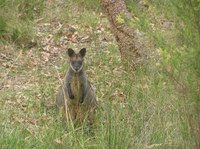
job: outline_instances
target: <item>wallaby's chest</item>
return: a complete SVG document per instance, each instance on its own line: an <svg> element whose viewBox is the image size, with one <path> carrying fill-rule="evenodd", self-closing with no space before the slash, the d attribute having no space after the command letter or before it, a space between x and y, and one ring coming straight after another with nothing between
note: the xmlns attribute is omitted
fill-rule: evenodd
<svg viewBox="0 0 200 149"><path fill-rule="evenodd" d="M81 92L81 84L80 79L78 75L74 75L72 78L71 83L70 82L71 86L72 92L76 99L79 99Z"/></svg>

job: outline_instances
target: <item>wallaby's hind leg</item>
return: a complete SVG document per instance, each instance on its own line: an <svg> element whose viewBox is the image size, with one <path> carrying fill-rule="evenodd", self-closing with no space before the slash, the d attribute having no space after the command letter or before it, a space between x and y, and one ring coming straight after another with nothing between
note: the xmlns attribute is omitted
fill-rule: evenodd
<svg viewBox="0 0 200 149"><path fill-rule="evenodd" d="M91 109L90 109L88 117L89 124L92 125L95 123L95 109L93 108Z"/></svg>

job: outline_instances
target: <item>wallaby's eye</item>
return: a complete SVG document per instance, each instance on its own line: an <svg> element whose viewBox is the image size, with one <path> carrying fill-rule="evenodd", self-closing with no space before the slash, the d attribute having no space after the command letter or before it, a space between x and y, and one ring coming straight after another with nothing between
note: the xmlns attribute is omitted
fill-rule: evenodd
<svg viewBox="0 0 200 149"><path fill-rule="evenodd" d="M78 61L78 64L81 65L82 65L82 61Z"/></svg>
<svg viewBox="0 0 200 149"><path fill-rule="evenodd" d="M71 61L72 65L80 65L78 66L82 65L82 61L72 61L72 63Z"/></svg>
<svg viewBox="0 0 200 149"><path fill-rule="evenodd" d="M71 63L73 66L76 62L77 61L72 61Z"/></svg>

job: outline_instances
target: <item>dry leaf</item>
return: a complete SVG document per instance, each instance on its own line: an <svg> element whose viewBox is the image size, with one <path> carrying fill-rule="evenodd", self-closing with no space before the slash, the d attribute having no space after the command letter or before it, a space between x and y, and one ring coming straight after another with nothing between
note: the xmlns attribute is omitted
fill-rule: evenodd
<svg viewBox="0 0 200 149"><path fill-rule="evenodd" d="M80 40L81 43L90 42L91 41L89 36L84 36L86 37L82 37Z"/></svg>
<svg viewBox="0 0 200 149"><path fill-rule="evenodd" d="M7 100L6 103L9 104L14 104L15 106L16 102L15 101Z"/></svg>
<svg viewBox="0 0 200 149"><path fill-rule="evenodd" d="M56 138L58 139L55 139L55 142L58 144L62 144L62 142L60 138Z"/></svg>
<svg viewBox="0 0 200 149"><path fill-rule="evenodd" d="M122 102L126 101L125 100L125 94L124 96L123 92L116 91L110 96L110 100L116 100Z"/></svg>
<svg viewBox="0 0 200 149"><path fill-rule="evenodd" d="M29 123L35 125L37 124L38 120L33 118L32 118L28 120Z"/></svg>
<svg viewBox="0 0 200 149"><path fill-rule="evenodd" d="M49 61L50 54L46 52L42 52L42 58L45 62Z"/></svg>
<svg viewBox="0 0 200 149"><path fill-rule="evenodd" d="M161 146L163 144L151 144L153 145L149 145L146 147L147 149L154 148Z"/></svg>
<svg viewBox="0 0 200 149"><path fill-rule="evenodd" d="M23 123L24 121L24 119L16 117L13 117L14 120L20 123Z"/></svg>
<svg viewBox="0 0 200 149"><path fill-rule="evenodd" d="M30 128L25 129L31 134L33 134L33 130Z"/></svg>

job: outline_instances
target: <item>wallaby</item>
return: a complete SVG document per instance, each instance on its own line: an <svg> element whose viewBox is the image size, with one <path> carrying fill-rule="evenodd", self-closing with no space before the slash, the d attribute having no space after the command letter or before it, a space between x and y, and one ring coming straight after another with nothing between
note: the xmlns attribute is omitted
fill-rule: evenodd
<svg viewBox="0 0 200 149"><path fill-rule="evenodd" d="M71 119L73 123L74 122L86 120L89 120L89 123L92 124L94 120L94 111L97 104L97 102L94 90L92 86L89 81L88 81L85 73L83 68L84 64L84 57L86 53L86 48L82 48L79 52L80 53L75 53L70 47L67 51L67 53L70 59L69 62L70 62L68 70L65 76L63 85L59 88L56 98L56 102L59 107L64 107L67 112L67 116L66 114L67 119Z"/></svg>

